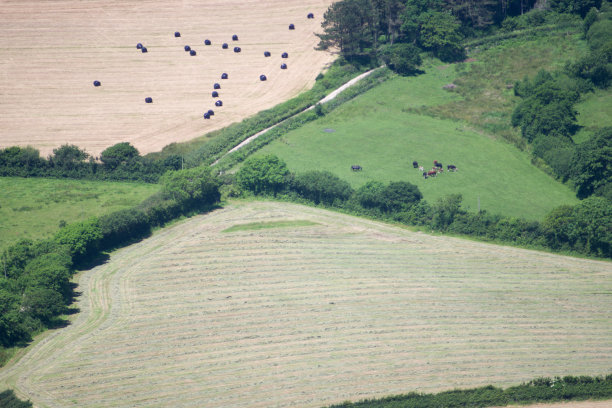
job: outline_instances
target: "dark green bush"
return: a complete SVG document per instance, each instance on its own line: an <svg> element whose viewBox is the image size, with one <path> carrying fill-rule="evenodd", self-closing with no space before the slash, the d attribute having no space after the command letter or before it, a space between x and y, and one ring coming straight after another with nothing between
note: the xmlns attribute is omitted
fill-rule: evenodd
<svg viewBox="0 0 612 408"><path fill-rule="evenodd" d="M341 179L335 175L327 171L310 171L296 174L290 184L290 188L301 196L312 201L316 204L322 203L328 205L340 204L348 199L351 195L354 192L349 183Z"/></svg>

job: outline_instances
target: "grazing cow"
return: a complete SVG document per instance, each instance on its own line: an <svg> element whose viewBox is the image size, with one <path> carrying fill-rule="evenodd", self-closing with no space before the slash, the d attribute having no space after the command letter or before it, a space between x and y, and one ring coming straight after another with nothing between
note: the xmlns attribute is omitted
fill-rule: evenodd
<svg viewBox="0 0 612 408"><path fill-rule="evenodd" d="M443 167L442 163L436 161L434 165L436 168L440 169L444 168Z"/></svg>
<svg viewBox="0 0 612 408"><path fill-rule="evenodd" d="M353 171L361 171L362 169L363 168L359 165L352 165L351 168Z"/></svg>
<svg viewBox="0 0 612 408"><path fill-rule="evenodd" d="M428 176L431 177L435 177L437 175L437 171L435 170L429 170L427 173Z"/></svg>
<svg viewBox="0 0 612 408"><path fill-rule="evenodd" d="M424 167L423 166L419 166L419 171L424 171Z"/></svg>
<svg viewBox="0 0 612 408"><path fill-rule="evenodd" d="M418 167L418 163L417 161L413 161L413 168L418 168L419 166Z"/></svg>
<svg viewBox="0 0 612 408"><path fill-rule="evenodd" d="M425 180L426 179L428 178L428 177L427 173L428 175L428 173L424 171L422 174Z"/></svg>
<svg viewBox="0 0 612 408"><path fill-rule="evenodd" d="M447 170L450 171L455 171L457 170L456 166L451 164L452 165L447 165Z"/></svg>

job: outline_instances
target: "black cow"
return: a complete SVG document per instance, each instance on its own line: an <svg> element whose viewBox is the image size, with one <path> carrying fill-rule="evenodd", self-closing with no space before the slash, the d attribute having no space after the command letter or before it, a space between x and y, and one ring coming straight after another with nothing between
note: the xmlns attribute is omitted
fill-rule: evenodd
<svg viewBox="0 0 612 408"><path fill-rule="evenodd" d="M436 168L442 169L443 167L442 163L438 162L435 162L435 167L438 167Z"/></svg>
<svg viewBox="0 0 612 408"><path fill-rule="evenodd" d="M363 168L359 165L352 165L351 168L353 171L361 171L362 169Z"/></svg>
<svg viewBox="0 0 612 408"><path fill-rule="evenodd" d="M419 166L418 167L418 163L417 161L413 161L413 168L418 168Z"/></svg>
<svg viewBox="0 0 612 408"><path fill-rule="evenodd" d="M450 171L455 171L457 170L456 166L451 164L452 165L447 165L447 170Z"/></svg>

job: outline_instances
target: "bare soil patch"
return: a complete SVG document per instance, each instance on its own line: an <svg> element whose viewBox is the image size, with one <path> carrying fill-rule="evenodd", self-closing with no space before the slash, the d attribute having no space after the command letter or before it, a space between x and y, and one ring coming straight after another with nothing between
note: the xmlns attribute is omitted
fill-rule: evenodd
<svg viewBox="0 0 612 408"><path fill-rule="evenodd" d="M21 360L0 372L0 384L7 384L42 407L180 406L185 407L317 407L339 402L416 391L428 392L485 385L508 386L542 376L607 374L612 363L611 286L611 263L572 258L419 233L327 211L285 203L237 203L164 229L149 239L112 254L111 261L82 275L79 288L83 293L78 305L82 312L71 326L52 334L29 350ZM283 228L223 232L233 225L256 223L283 223Z"/></svg>
<svg viewBox="0 0 612 408"><path fill-rule="evenodd" d="M316 76L333 58L331 53L314 51L323 14L332 0L214 0L198 1L158 0L86 1L2 0L0 5L0 147L15 145L33 145L45 155L63 143L76 144L95 156L108 146L125 141L132 143L142 153L157 151L169 143L189 140L243 119L295 96L312 85ZM215 81L222 84L219 93L224 107L217 108L211 95ZM216 111L212 119L204 120L202 115L209 109ZM198 54L192 57L182 48L189 44ZM148 48L145 55L135 48L139 41ZM229 80L219 80L222 72L229 73ZM153 97L153 104L144 104L145 97ZM243 52L233 53L233 46L240 46ZM281 52L289 52L289 59L281 59ZM229 50L221 49L222 42L229 43ZM267 75L267 82L259 81L260 74ZM288 69L280 70L281 62L288 63ZM93 87L93 80L101 81L101 87ZM314 12L315 19L306 19L309 12ZM174 38L174 31L181 31L181 38ZM210 39L213 45L205 46L204 39ZM289 23L295 23L295 30L288 30ZM240 41L232 41L232 34L237 34ZM264 50L271 51L271 57L264 57Z"/></svg>

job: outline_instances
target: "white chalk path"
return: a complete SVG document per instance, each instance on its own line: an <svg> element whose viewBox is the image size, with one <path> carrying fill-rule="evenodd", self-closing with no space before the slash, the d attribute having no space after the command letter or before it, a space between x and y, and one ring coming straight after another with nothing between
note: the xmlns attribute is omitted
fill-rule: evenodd
<svg viewBox="0 0 612 408"><path fill-rule="evenodd" d="M252 141L274 128L290 119L307 111L314 109L315 104L292 116L251 136L240 143L227 152L226 154L212 164L213 166L217 164L222 158L238 150ZM319 101L318 104L323 104L328 102L332 100L349 87L353 85L372 73L376 68L359 75L332 92L328 95Z"/></svg>

